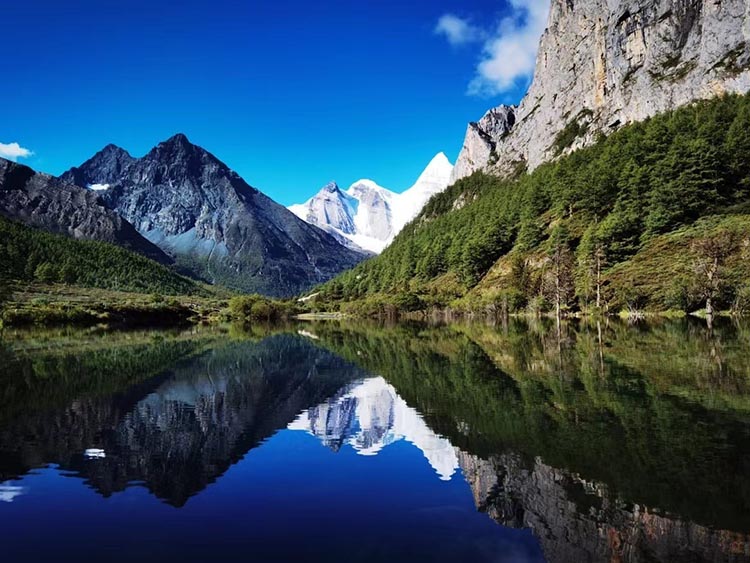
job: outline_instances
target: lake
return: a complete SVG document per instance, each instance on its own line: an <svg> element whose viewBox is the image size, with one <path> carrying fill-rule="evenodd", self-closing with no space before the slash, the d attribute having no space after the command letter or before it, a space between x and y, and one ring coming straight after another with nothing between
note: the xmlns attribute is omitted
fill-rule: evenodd
<svg viewBox="0 0 750 563"><path fill-rule="evenodd" d="M464 561L533 562L750 561L750 327L723 319L710 329L698 319L631 325L618 321L555 324L517 321L496 325L470 323L446 325L319 322L290 325L123 332L102 330L6 331L0 343L0 520L3 562L114 561Z"/></svg>

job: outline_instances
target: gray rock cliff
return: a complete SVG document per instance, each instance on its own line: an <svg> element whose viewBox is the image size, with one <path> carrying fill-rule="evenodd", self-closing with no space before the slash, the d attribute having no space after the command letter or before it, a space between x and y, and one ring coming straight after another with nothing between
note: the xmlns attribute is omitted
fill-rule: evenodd
<svg viewBox="0 0 750 563"><path fill-rule="evenodd" d="M476 124L470 124L452 179L457 180L479 169L505 176L522 164L530 170L562 153L590 144L601 133L608 133L627 123L641 120L699 99L704 99L725 93L744 93L750 90L750 4L745 0L552 0L547 28L541 37L533 81L525 97L513 112L514 124L509 121L510 130L496 126L496 115L509 114L505 105L492 110Z"/></svg>

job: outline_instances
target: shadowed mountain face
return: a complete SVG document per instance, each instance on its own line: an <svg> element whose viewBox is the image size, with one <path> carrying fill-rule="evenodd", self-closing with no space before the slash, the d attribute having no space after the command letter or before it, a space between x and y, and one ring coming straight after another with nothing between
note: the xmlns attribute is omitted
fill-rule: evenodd
<svg viewBox="0 0 750 563"><path fill-rule="evenodd" d="M53 233L66 235L78 239L97 240L116 244L165 264L173 261L155 245L140 235L132 225L106 206L96 192L63 182L52 176L36 172L25 166L0 158L0 215L12 220Z"/></svg>
<svg viewBox="0 0 750 563"><path fill-rule="evenodd" d="M142 158L133 158L120 148L110 144L89 160L63 174L60 179L97 190L107 205L132 223L139 232L170 255L187 271L212 283L218 283L242 290L278 296L287 296L301 292L358 263L364 255L341 245L330 235L304 221L251 186L210 153L190 143L184 135L178 134L154 148Z"/></svg>

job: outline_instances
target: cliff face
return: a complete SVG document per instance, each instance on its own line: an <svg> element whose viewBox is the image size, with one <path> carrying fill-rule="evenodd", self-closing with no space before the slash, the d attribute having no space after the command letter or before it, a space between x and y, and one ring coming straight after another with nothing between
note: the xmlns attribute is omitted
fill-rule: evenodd
<svg viewBox="0 0 750 563"><path fill-rule="evenodd" d="M629 122L638 121L696 100L727 93L744 93L750 90L750 4L743 0L553 0L546 29L540 42L533 82L521 103L513 112L514 121L508 131L497 127L494 114L508 114L508 108L501 106L470 126L453 175L453 181L479 170L505 175L524 163L530 170L561 153L589 144L601 133L608 133Z"/></svg>
<svg viewBox="0 0 750 563"><path fill-rule="evenodd" d="M172 260L156 246L140 235L130 223L105 206L96 192L90 191L75 185L66 184L47 174L37 173L28 167L0 158L0 215L23 224L57 234L62 234L76 239L97 240L119 245L167 265Z"/></svg>
<svg viewBox="0 0 750 563"><path fill-rule="evenodd" d="M737 562L750 560L750 535L707 527L657 512L641 505L626 503L609 493L604 484L584 480L570 472L547 465L538 458L527 465L517 454L503 454L484 459L458 450L459 462L464 476L472 489L477 507L501 525L518 528L529 527L539 539L549 563L592 563L603 561L635 563L655 561Z"/></svg>

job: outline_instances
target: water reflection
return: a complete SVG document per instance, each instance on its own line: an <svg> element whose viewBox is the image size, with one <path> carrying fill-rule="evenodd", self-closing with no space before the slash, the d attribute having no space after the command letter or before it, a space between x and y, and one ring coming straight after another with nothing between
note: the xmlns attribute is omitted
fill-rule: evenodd
<svg viewBox="0 0 750 563"><path fill-rule="evenodd" d="M304 409L332 395L348 381L363 377L364 372L332 354L289 335L272 336L262 343L244 342L212 346L208 351L183 360L157 376L108 396L76 396L54 408L19 413L0 429L0 467L5 478L51 463L85 477L88 484L104 496L123 490L133 483L144 483L153 494L171 504L181 506L194 494L202 490L250 450L290 422ZM128 382L138 375L122 373L121 377Z"/></svg>
<svg viewBox="0 0 750 563"><path fill-rule="evenodd" d="M338 391L333 397L301 414L288 428L306 431L320 439L323 444L336 451L344 444L350 445L358 454L367 456L376 455L384 448L403 439L416 446L423 454L441 480L450 480L458 467L458 459L451 442L435 434L416 410L410 407L381 376L349 385Z"/></svg>
<svg viewBox="0 0 750 563"><path fill-rule="evenodd" d="M0 523L34 493L27 476L54 463L61 479L80 478L103 498L141 486L169 505L198 511L217 494L208 486L223 481L250 505L266 494L253 488L252 495L229 477L254 463L256 472L291 459L288 470L310 475L288 491L290 475L269 476L280 506L296 496L328 506L328 527L360 530L330 505L348 500L345 484L336 492L319 490L323 477L339 483L377 463L379 475L401 474L404 478L386 483L361 482L357 502L391 502L393 512L382 514L369 540L391 536L390 549L360 559L384 560L406 552L433 559L534 560L537 555L526 536L497 536L505 529L532 530L548 561L750 561L750 366L750 332L741 326L721 322L710 331L695 321L632 327L618 323L551 326L518 322L498 327L473 324L448 326L402 325L387 327L328 323L283 329L282 334L112 335L95 344L89 336L80 344L31 346L28 338L0 351L6 369L0 376ZM442 529L435 524L436 511L424 512L398 498L423 488L441 506ZM498 524L494 537L477 521L450 511L466 500ZM304 550L332 534L329 528L299 539L298 549ZM216 542L241 541L215 529ZM424 480L420 466L428 470L438 489ZM397 524L396 513L416 519Z"/></svg>
<svg viewBox="0 0 750 563"><path fill-rule="evenodd" d="M746 478L750 465L750 371L748 330L728 323L715 327L712 333L695 321L631 327L623 324L546 326L540 323L513 323L500 327L472 324L430 328L417 325L383 328L319 325L315 334L334 351L389 380L408 404L424 413L428 426L455 444L462 473L472 487L477 507L502 525L533 528L549 561L750 561L750 490Z"/></svg>

